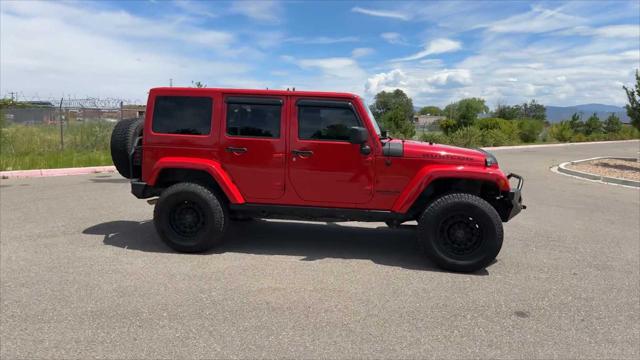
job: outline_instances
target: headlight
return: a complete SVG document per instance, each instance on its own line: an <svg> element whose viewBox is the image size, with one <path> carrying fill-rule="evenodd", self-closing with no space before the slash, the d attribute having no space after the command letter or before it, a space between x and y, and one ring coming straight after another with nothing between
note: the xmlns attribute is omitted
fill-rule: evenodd
<svg viewBox="0 0 640 360"><path fill-rule="evenodd" d="M496 158L493 154L486 152L485 165L488 167L499 164Z"/></svg>

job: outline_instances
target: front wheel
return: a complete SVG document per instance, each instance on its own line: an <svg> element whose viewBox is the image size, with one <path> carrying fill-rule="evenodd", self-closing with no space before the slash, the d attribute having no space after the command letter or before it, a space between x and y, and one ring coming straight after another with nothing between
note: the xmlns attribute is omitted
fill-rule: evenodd
<svg viewBox="0 0 640 360"><path fill-rule="evenodd" d="M464 193L455 193L440 197L428 206L419 220L419 239L428 257L439 266L448 270L460 272L473 272L484 268L494 260L500 251L503 240L503 230L501 218L495 209L485 200L477 196Z"/></svg>
<svg viewBox="0 0 640 360"><path fill-rule="evenodd" d="M200 252L208 250L221 243L228 223L228 217L226 209L223 204L213 192L204 186L193 183L178 183L164 190L155 206L154 213L154 223L157 231L163 241L174 250L182 252Z"/></svg>

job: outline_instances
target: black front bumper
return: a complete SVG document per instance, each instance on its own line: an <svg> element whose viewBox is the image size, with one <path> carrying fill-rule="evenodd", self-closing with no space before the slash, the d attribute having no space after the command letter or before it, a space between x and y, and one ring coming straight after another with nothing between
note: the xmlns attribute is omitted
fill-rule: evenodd
<svg viewBox="0 0 640 360"><path fill-rule="evenodd" d="M507 193L506 198L508 202L508 211L503 213L503 221L507 221L511 219L521 212L521 210L526 209L526 206L522 204L522 189L524 182L523 178L519 175L511 173L506 177L509 179L514 178L518 180L518 184Z"/></svg>

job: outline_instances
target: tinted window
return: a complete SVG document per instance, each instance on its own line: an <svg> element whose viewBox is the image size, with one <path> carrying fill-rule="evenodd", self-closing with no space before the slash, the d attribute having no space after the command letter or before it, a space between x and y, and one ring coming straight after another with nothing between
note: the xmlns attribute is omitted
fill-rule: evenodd
<svg viewBox="0 0 640 360"><path fill-rule="evenodd" d="M265 137L272 138L280 138L281 105L249 104L235 103L227 104L227 134L233 136Z"/></svg>
<svg viewBox="0 0 640 360"><path fill-rule="evenodd" d="M300 106L298 113L298 133L299 139L337 140L349 141L350 138L349 133L351 127L359 126L359 122L353 111L347 108L337 108L306 106Z"/></svg>
<svg viewBox="0 0 640 360"><path fill-rule="evenodd" d="M209 134L211 129L212 99L205 97L188 97L166 96L158 96L155 100L152 129L156 133L179 134L204 135Z"/></svg>

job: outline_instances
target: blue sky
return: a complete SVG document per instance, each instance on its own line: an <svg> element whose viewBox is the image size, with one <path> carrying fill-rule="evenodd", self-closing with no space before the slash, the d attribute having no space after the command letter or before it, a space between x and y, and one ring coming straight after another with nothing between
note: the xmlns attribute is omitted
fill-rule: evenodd
<svg viewBox="0 0 640 360"><path fill-rule="evenodd" d="M620 86L632 83L634 70L640 67L640 1L538 2L497 1L485 2L377 2L245 1L221 2L157 1L75 1L53 2L1 1L0 8L0 95L16 92L24 98L53 98L70 95L76 97L117 97L144 102L148 88L168 85L170 77L175 86L189 86L192 81L201 81L210 87L293 88L304 90L331 90L355 92L370 100L379 91L400 88L409 94L417 105L444 105L464 97L475 96L485 98L490 107L503 103L514 103L535 99L548 105L572 105L586 103L624 104L626 99Z"/></svg>

